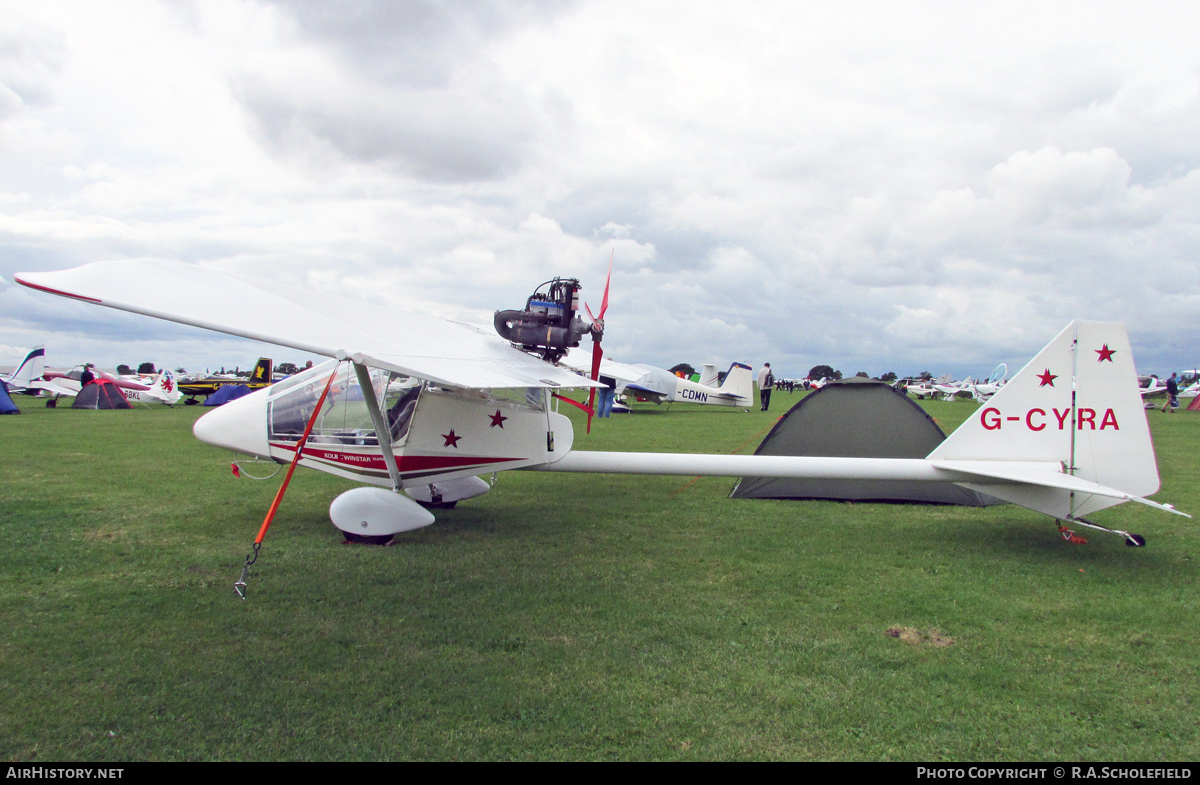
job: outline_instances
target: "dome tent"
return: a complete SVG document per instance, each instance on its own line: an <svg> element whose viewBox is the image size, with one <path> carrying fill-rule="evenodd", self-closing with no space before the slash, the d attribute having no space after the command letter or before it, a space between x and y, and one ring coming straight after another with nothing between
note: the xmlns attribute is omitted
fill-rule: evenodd
<svg viewBox="0 0 1200 785"><path fill-rule="evenodd" d="M83 386L72 404L73 409L131 409L132 407L119 388L112 382L106 379L99 378Z"/></svg>
<svg viewBox="0 0 1200 785"><path fill-rule="evenodd" d="M20 414L19 410L9 395L7 384L2 380L0 380L0 414Z"/></svg>
<svg viewBox="0 0 1200 785"><path fill-rule="evenodd" d="M251 390L246 384L240 384L234 385L230 384L220 386L218 390L204 399L203 406L219 406L236 399L244 396L250 394Z"/></svg>
<svg viewBox="0 0 1200 785"><path fill-rule="evenodd" d="M755 455L924 459L946 438L942 430L919 405L884 382L857 377L832 382L802 399L783 416L759 446ZM742 477L730 495L736 498L818 499L847 501L930 503L982 506L1003 503L997 499L950 483L891 480L843 480Z"/></svg>

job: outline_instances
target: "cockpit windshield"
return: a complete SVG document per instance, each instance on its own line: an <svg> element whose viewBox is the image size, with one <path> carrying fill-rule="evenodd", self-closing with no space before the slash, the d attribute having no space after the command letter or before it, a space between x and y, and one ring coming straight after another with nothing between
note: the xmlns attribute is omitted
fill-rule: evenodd
<svg viewBox="0 0 1200 785"><path fill-rule="evenodd" d="M335 375L322 409L315 422L308 442L314 444L339 444L378 445L378 439L364 395L374 395L390 427L392 444L404 442L423 385L419 380L380 369L369 369L372 389L364 391L351 364L331 360L273 385L269 400L270 438L274 440L295 442L299 441L330 374Z"/></svg>

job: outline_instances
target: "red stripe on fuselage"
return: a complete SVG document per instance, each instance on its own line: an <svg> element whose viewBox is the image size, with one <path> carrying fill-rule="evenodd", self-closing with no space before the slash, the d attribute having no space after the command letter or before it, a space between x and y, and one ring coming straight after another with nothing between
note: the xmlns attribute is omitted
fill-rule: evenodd
<svg viewBox="0 0 1200 785"><path fill-rule="evenodd" d="M522 458L502 458L490 457L400 455L396 457L397 468L401 473L418 472L428 472L432 470L451 470L481 465L520 461ZM329 461L340 465L378 471L386 471L387 467L382 455L340 452L319 446L305 446L301 457L309 457ZM295 452L295 444L271 443L270 446Z"/></svg>

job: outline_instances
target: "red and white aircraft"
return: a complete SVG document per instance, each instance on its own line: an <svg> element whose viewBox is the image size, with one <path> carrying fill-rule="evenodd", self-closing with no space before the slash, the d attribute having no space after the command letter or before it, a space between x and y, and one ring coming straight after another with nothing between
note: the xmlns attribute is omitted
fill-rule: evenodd
<svg viewBox="0 0 1200 785"><path fill-rule="evenodd" d="M977 412L924 459L835 458L574 451L572 424L553 404L559 388L598 386L485 331L362 302L250 280L180 263L113 260L59 272L17 274L17 282L40 291L285 346L332 358L328 362L221 407L196 421L193 432L204 442L277 461L290 460L321 391L332 374L332 399L323 404L299 463L366 483L337 497L329 512L336 527L350 534L385 537L433 523L433 515L417 502L451 503L484 493L490 486L478 476L508 469L571 472L951 481L1059 519L1064 537L1075 538L1068 525L1082 525L1119 534L1131 545L1144 545L1141 536L1095 524L1084 516L1130 500L1175 513L1173 507L1144 498L1159 489L1159 478L1127 335L1121 324L1073 321ZM518 320L504 323L516 336Z"/></svg>
<svg viewBox="0 0 1200 785"><path fill-rule="evenodd" d="M93 368L94 377L112 382L130 402L146 404L153 401L173 406L182 396L172 372L165 369L147 383L113 375ZM82 364L65 373L49 372L45 374L44 381L32 383L34 387L58 398L78 395L82 387L81 378L84 368Z"/></svg>

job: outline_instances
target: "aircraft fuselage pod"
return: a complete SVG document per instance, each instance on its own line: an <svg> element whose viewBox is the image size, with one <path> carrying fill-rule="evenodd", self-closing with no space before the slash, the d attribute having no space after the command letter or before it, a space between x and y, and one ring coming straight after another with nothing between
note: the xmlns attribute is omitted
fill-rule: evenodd
<svg viewBox="0 0 1200 785"><path fill-rule="evenodd" d="M484 493L489 487L478 475L554 462L571 450L574 435L570 420L547 406L549 395L541 388L470 390L442 387L379 369L360 372L349 362L329 361L267 388L230 402L200 418L193 427L196 437L209 444L283 463L291 462L316 404L331 374L334 382L302 450L299 464L360 482L405 492L408 498L352 490L335 500L330 513L335 525L348 533L375 536L392 534L430 524L434 518L416 503L442 507ZM375 416L385 423L386 437L381 445ZM377 415L372 413L368 396L375 398ZM370 385L366 390L360 382L365 373Z"/></svg>

